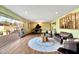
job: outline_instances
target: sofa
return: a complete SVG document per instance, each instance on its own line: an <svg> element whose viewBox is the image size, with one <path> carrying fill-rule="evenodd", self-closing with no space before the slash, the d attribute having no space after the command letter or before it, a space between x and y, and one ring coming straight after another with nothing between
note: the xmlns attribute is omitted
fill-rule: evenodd
<svg viewBox="0 0 79 59"><path fill-rule="evenodd" d="M79 54L79 38L70 38L66 40L64 40L63 45L63 47L61 47L57 50L60 52L66 54ZM76 42L76 40L77 40L77 41Z"/></svg>
<svg viewBox="0 0 79 59"><path fill-rule="evenodd" d="M73 37L72 33L62 32L58 33L55 33L54 35L54 39L60 43L61 43L61 42L63 39L63 45L62 43L63 47L61 47L57 50L60 52L66 54L77 54L78 53L77 50L77 44L74 40L78 38L73 38ZM62 37L64 35L65 35L67 36L62 39ZM62 35L62 36L61 36L61 35Z"/></svg>
<svg viewBox="0 0 79 59"><path fill-rule="evenodd" d="M64 39L71 38L73 38L73 37L72 33L64 32L60 32L59 34L60 36L64 36L63 40Z"/></svg>
<svg viewBox="0 0 79 59"><path fill-rule="evenodd" d="M61 42L61 36L57 33L55 34L54 34L53 38L54 36L54 38L57 42Z"/></svg>
<svg viewBox="0 0 79 59"><path fill-rule="evenodd" d="M63 46L64 47L61 47L57 50L60 52L66 54L78 54L79 52L77 52L78 48L77 50L77 42L74 41L74 39L68 39L64 41Z"/></svg>
<svg viewBox="0 0 79 59"><path fill-rule="evenodd" d="M64 41L62 40L66 40L72 38L73 38L73 37L72 33L62 32L58 33L55 33L54 35L54 39L59 42ZM62 39L62 37L63 37L63 38Z"/></svg>
<svg viewBox="0 0 79 59"><path fill-rule="evenodd" d="M64 47L63 45L63 47L67 49L69 49L76 52L77 50L77 45L75 44L78 44L74 41L75 39L73 37L72 39L68 39L63 42Z"/></svg>
<svg viewBox="0 0 79 59"><path fill-rule="evenodd" d="M66 49L61 47L57 50L62 54L78 54L76 52L69 49Z"/></svg>

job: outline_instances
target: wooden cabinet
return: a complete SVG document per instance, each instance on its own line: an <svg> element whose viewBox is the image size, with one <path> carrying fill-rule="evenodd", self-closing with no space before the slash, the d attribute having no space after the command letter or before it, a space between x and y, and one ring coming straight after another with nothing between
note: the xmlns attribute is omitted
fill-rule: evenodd
<svg viewBox="0 0 79 59"><path fill-rule="evenodd" d="M79 13L76 13L76 29L79 29Z"/></svg>
<svg viewBox="0 0 79 59"><path fill-rule="evenodd" d="M60 28L67 29L79 29L79 13L73 13L69 14L64 17L60 19Z"/></svg>
<svg viewBox="0 0 79 59"><path fill-rule="evenodd" d="M62 19L64 18L60 19L60 28L65 28L64 25L64 19Z"/></svg>

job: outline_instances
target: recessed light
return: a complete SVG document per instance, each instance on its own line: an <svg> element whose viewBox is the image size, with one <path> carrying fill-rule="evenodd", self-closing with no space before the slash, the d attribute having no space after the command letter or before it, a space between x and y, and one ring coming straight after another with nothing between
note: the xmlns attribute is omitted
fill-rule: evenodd
<svg viewBox="0 0 79 59"><path fill-rule="evenodd" d="M28 11L25 11L25 14L28 14Z"/></svg>
<svg viewBox="0 0 79 59"><path fill-rule="evenodd" d="M58 12L55 13L58 14Z"/></svg>

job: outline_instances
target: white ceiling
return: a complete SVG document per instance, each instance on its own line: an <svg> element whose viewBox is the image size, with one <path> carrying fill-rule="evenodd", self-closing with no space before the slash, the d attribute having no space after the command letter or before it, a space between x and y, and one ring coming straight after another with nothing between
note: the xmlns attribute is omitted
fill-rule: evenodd
<svg viewBox="0 0 79 59"><path fill-rule="evenodd" d="M29 21L38 22L50 22L57 19L57 18L62 16L71 11L79 7L79 6L75 5L5 5L5 7L6 7L19 15L25 18L31 20Z"/></svg>

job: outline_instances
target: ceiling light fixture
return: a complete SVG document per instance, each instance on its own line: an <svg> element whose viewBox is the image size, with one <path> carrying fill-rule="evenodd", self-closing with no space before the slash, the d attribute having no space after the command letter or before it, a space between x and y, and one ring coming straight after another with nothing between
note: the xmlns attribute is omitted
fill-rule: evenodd
<svg viewBox="0 0 79 59"><path fill-rule="evenodd" d="M55 13L58 14L58 12Z"/></svg>
<svg viewBox="0 0 79 59"><path fill-rule="evenodd" d="M25 11L25 14L28 14L28 11Z"/></svg>

